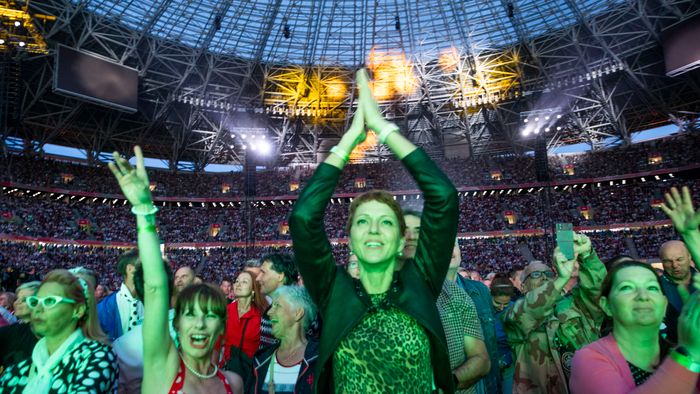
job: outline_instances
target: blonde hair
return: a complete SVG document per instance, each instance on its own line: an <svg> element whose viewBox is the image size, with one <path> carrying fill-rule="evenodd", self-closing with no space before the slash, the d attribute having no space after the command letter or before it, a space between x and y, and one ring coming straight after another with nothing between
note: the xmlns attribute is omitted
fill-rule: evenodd
<svg viewBox="0 0 700 394"><path fill-rule="evenodd" d="M56 283L62 286L67 297L76 301L76 306L81 305L85 305L85 314L79 319L77 324L80 328L85 338L97 341L105 344L109 344L108 338L100 327L94 295L94 287L90 282L80 278L67 270L63 269L58 269L49 272L45 277L41 283L42 285L46 283Z"/></svg>

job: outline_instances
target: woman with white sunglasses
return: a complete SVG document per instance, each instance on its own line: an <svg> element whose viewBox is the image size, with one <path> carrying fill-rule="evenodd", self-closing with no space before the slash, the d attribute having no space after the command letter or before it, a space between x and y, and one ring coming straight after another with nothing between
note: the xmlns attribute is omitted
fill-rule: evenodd
<svg viewBox="0 0 700 394"><path fill-rule="evenodd" d="M47 274L35 296L27 297L26 302L31 311L31 323L36 334L43 337L35 346L31 357L8 368L0 378L0 393L72 393L76 392L107 393L115 392L118 369L116 359L99 325L92 287L87 281L72 274L66 270L54 270Z"/></svg>

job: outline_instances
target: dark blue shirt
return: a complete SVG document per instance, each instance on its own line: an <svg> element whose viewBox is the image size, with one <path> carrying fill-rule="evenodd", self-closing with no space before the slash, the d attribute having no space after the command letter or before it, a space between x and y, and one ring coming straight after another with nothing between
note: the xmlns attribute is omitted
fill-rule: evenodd
<svg viewBox="0 0 700 394"><path fill-rule="evenodd" d="M457 284L470 295L475 305L482 329L485 343L491 361L491 368L488 375L481 379L486 393L501 393L500 382L501 382L499 364L496 360L499 360L495 321L490 292L487 286L480 282L463 278L461 275L457 275Z"/></svg>

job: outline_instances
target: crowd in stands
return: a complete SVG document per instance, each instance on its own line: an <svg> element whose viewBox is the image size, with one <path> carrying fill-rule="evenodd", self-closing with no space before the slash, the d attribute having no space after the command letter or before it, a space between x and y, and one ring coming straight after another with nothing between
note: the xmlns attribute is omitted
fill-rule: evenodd
<svg viewBox="0 0 700 394"><path fill-rule="evenodd" d="M545 228L550 221L572 223L576 226L591 226L663 220L664 216L658 207L653 206L671 186L687 184L693 193L700 193L700 183L696 180L671 180L611 185L603 184L599 187L592 185L584 189L551 190L549 200L545 200L544 191L503 194L468 193L460 197L458 232L465 233L489 231L532 230ZM104 242L134 242L135 231L128 215L128 208L120 203L114 204L109 201L86 199L64 196L58 199L45 193L36 197L21 191L3 197L2 216L0 220L0 233L26 236L99 241ZM243 204L217 206L196 204L168 205L160 208L159 234L166 243L199 242L244 242L249 227L254 241L283 240L289 239L286 221L293 204L271 201L257 201L247 207ZM331 239L347 237L345 230L349 199L335 199L328 206L326 228ZM407 200L399 202L406 206L419 206L422 202L409 195Z"/></svg>
<svg viewBox="0 0 700 394"><path fill-rule="evenodd" d="M15 273L10 277L6 272L3 285L9 288L20 274L37 277L51 270L65 266L82 266L97 271L100 283L110 290L118 289L119 279L111 269L124 249L116 248L33 243L0 241L0 264ZM544 235L480 238L465 238L459 239L463 267L469 270L476 271L484 278L490 273L511 271L514 267L523 266L530 258L548 262L553 247ZM246 261L273 252L291 253L291 246L266 246L254 245L249 247L168 248L164 252L175 269L184 266L194 267L201 279L214 282L224 278L233 278L245 265ZM658 248L665 241L676 238L672 227L662 227L630 229L618 231L599 231L586 233L596 245L597 252L603 262L617 255L627 255L650 261L658 261ZM335 260L341 263L348 261L348 248L346 243L332 244Z"/></svg>
<svg viewBox="0 0 700 394"><path fill-rule="evenodd" d="M700 162L700 153L692 148L700 143L700 137L694 134L686 134L668 138L585 154L549 156L550 177L555 180L565 180L629 174L669 168L675 168ZM16 155L0 158L0 180L18 184L111 194L119 193L118 188L104 164L100 163L96 166L27 157ZM443 159L437 163L457 187L509 185L535 182L534 158L529 156L505 156L501 157L462 159ZM245 175L241 172L196 174L185 172L172 173L166 170L152 170L150 178L155 196L202 197L241 197L245 189ZM416 186L399 161L378 163L349 165L342 174L336 193L356 193L375 188L391 190L415 190ZM271 168L257 172L256 196L284 196L297 194L314 171L312 166L305 165L286 168ZM365 184L359 188L357 182Z"/></svg>

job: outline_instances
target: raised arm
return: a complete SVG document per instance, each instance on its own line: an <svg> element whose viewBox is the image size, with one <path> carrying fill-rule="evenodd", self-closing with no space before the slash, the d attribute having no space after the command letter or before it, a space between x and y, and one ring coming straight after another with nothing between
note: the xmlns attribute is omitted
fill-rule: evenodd
<svg viewBox="0 0 700 394"><path fill-rule="evenodd" d="M574 300L588 316L596 322L596 326L600 326L604 318L604 313L597 302L600 296L602 283L607 273L606 267L600 260L592 246L590 239L586 236L582 234L576 234L574 242L574 249L579 265L579 282L577 287L573 291Z"/></svg>
<svg viewBox="0 0 700 394"><path fill-rule="evenodd" d="M169 355L176 355L176 350L169 335L168 324L168 312L169 306L167 277L163 265L158 235L156 229L155 209L149 187L149 180L145 169L143 155L140 147L136 146L134 150L136 158L136 168L132 167L126 159L120 156L118 152L114 152L114 163L109 163L108 166L118 181L122 192L132 206L132 212L136 217L139 254L144 274L144 317L143 328L144 350L144 376L156 376L154 374L162 374ZM150 369L152 374L147 374Z"/></svg>
<svg viewBox="0 0 700 394"><path fill-rule="evenodd" d="M507 332L509 342L518 342L526 340L532 331L536 329L543 323L544 319L552 313L554 306L562 297L562 290L570 278L573 273L575 260L567 260L563 253L556 247L553 256L554 264L558 275L556 279L548 281L544 284L534 289L529 291L522 297L516 301L514 305L503 313L502 320Z"/></svg>
<svg viewBox="0 0 700 394"><path fill-rule="evenodd" d="M419 239L414 260L430 287L436 300L439 295L448 269L457 232L458 216L458 198L456 189L447 177L426 154L400 133L398 126L384 119L370 90L366 70L360 70L357 74L357 81L360 92L360 102L367 126L377 134L380 141L385 144L403 163L423 192L424 202Z"/></svg>
<svg viewBox="0 0 700 394"><path fill-rule="evenodd" d="M681 193L676 187L672 188L670 193L665 193L666 203L661 204L661 208L666 215L671 219L676 230L684 240L693 260L696 264L700 264L700 232L698 228L700 224L700 210L695 211L688 186L684 186Z"/></svg>
<svg viewBox="0 0 700 394"><path fill-rule="evenodd" d="M297 265L310 295L316 304L323 309L335 276L336 266L332 253L332 249L325 232L324 217L326 208L336 186L339 176L349 157L350 152L366 138L362 108L359 105L350 127L323 163L319 165L313 176L307 183L295 204L289 219L289 224Z"/></svg>

